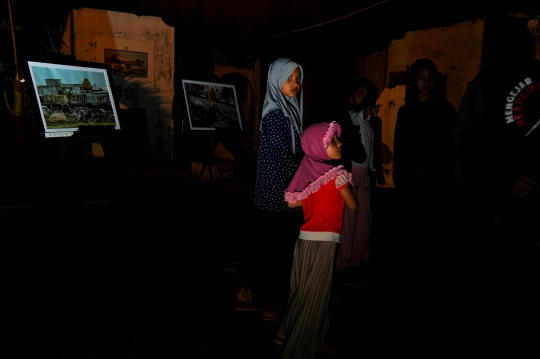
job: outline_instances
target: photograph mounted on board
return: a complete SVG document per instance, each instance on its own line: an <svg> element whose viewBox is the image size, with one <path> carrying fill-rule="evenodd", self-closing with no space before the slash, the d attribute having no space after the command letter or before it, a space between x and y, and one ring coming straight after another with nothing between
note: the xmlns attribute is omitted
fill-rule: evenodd
<svg viewBox="0 0 540 359"><path fill-rule="evenodd" d="M196 81L186 80L182 80L184 92L190 125L191 130L207 130L226 129L239 131L243 130L241 121L238 101L234 85Z"/></svg>
<svg viewBox="0 0 540 359"><path fill-rule="evenodd" d="M49 59L42 61L23 60L23 69L29 94L34 111L41 120L45 137L70 137L81 127L91 127L95 129L109 127L119 130L120 126L118 112L119 107L116 95L113 90L115 88L109 65L100 63L61 59L53 60Z"/></svg>
<svg viewBox="0 0 540 359"><path fill-rule="evenodd" d="M144 78L148 78L148 54L143 52L126 51L122 50L108 49L104 49L104 62L110 66L112 71L113 76L137 77Z"/></svg>

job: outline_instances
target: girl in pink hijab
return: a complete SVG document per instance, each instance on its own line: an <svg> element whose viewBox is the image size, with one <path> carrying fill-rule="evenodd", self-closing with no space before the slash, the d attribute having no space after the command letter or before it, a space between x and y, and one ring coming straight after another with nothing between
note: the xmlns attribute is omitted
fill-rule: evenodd
<svg viewBox="0 0 540 359"><path fill-rule="evenodd" d="M303 207L304 220L295 246L288 305L278 332L274 339L275 345L284 345L283 358L306 359L315 357L317 351L334 352L328 345L327 334L329 324L328 313L336 247L339 242L342 229L344 206L352 210L356 209L357 203L349 185L350 175L341 165L337 166L333 161L341 158L341 144L338 139L342 129L337 122L327 123L323 122L314 124L305 129L301 139L301 144L305 155L285 193L285 200L290 208Z"/></svg>

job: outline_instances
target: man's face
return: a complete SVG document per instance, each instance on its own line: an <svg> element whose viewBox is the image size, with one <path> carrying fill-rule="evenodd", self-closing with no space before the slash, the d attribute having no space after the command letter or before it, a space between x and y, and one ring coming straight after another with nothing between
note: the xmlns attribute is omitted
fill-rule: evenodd
<svg viewBox="0 0 540 359"><path fill-rule="evenodd" d="M421 69L416 75L413 79L417 89L418 94L425 95L429 95L434 87L434 76L430 69Z"/></svg>
<svg viewBox="0 0 540 359"><path fill-rule="evenodd" d="M361 86L357 88L350 97L351 104L355 105L355 106L359 104L363 101L366 96L368 92L367 88L365 86Z"/></svg>
<svg viewBox="0 0 540 359"><path fill-rule="evenodd" d="M529 19L527 25L530 33L538 40L540 39L540 20L535 19L531 19L530 21Z"/></svg>

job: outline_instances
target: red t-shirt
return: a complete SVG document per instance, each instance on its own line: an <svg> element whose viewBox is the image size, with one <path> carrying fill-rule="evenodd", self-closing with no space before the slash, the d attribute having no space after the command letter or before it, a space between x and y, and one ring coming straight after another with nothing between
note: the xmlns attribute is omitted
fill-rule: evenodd
<svg viewBox="0 0 540 359"><path fill-rule="evenodd" d="M321 187L318 191L310 195L302 201L303 210L305 223L301 227L299 238L306 240L331 241L339 242L343 223L344 201L339 191L350 184L346 183L336 189L336 177L329 182Z"/></svg>

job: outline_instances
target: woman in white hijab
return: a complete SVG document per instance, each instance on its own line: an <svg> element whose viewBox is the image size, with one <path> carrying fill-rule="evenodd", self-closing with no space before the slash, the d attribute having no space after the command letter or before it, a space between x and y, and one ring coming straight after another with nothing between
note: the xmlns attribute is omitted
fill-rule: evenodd
<svg viewBox="0 0 540 359"><path fill-rule="evenodd" d="M284 193L303 156L301 145L303 102L301 88L303 71L301 66L289 58L277 58L269 67L267 90L263 105L260 134L254 203L257 213L256 231L242 262L241 275L242 287L236 295L237 302L235 309L243 311L259 311L264 309L262 319L269 321L278 321L281 311L287 302L289 277L296 238L303 220L302 212L300 208L290 209L284 200Z"/></svg>

